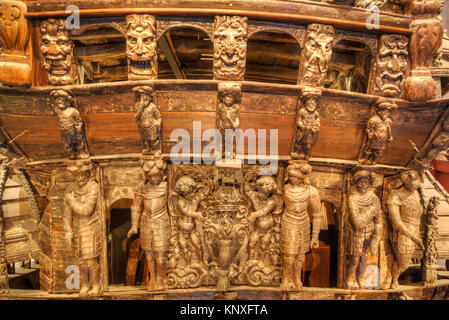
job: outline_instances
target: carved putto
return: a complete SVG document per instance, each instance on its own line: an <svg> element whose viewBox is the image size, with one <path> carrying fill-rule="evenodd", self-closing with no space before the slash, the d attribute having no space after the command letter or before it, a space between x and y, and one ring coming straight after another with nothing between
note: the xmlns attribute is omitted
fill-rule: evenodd
<svg viewBox="0 0 449 320"><path fill-rule="evenodd" d="M303 106L297 111L296 126L296 133L293 145L293 149L291 155L292 159L309 159L313 145L317 142L320 126L320 117L318 111L316 110L318 103L318 98L321 94L321 91L314 88L307 87L303 89L300 99L298 102L298 108L302 99Z"/></svg>
<svg viewBox="0 0 449 320"><path fill-rule="evenodd" d="M67 189L64 196L64 213L63 220L66 240L70 243L75 242L76 254L79 259L79 263L81 276L81 289L79 293L81 297L98 295L103 293L102 276L100 269L99 259L102 253L103 243L102 231L99 207L97 204L99 197L99 186L92 174L93 166L89 159L82 160L68 161L67 170L74 175L75 180Z"/></svg>
<svg viewBox="0 0 449 320"><path fill-rule="evenodd" d="M61 90L54 90L50 93L50 97L54 99L55 110L57 115L57 119L62 139L65 145L66 150L70 152L70 159L83 159L89 157L84 131L84 125L80 113L75 106L75 99L69 91Z"/></svg>
<svg viewBox="0 0 449 320"><path fill-rule="evenodd" d="M287 291L293 291L302 289L301 272L302 266L305 260L305 254L312 248L316 248L320 245L318 238L322 219L320 197L317 189L310 185L309 176L312 170L311 166L305 161L297 161L292 163L287 167L285 180L289 182L284 187L284 201L285 207L281 222L281 237L280 242L283 255L283 271L282 276L281 289ZM308 209L310 207L313 218L312 225L312 237L311 234L310 221Z"/></svg>
<svg viewBox="0 0 449 320"><path fill-rule="evenodd" d="M383 96L401 98L403 91L403 83L406 76L408 65L408 39L405 35L391 34L386 35L381 35L379 39L379 48L376 60L373 93L377 95Z"/></svg>
<svg viewBox="0 0 449 320"><path fill-rule="evenodd" d="M141 248L145 251L146 260L150 276L148 287L148 291L158 291L167 289L167 253L169 249L169 218L167 208L168 185L165 172L167 164L162 158L159 152L152 156L142 156L140 162L145 175L145 182L136 188L133 203L131 209L131 222L132 226L128 233L128 238L138 233L140 227Z"/></svg>
<svg viewBox="0 0 449 320"><path fill-rule="evenodd" d="M133 80L150 80L157 79L158 75L158 61L157 50L156 27L157 23L155 17L150 15L139 15L135 14L126 16L126 28L127 32L126 51L128 62L128 79Z"/></svg>
<svg viewBox="0 0 449 320"><path fill-rule="evenodd" d="M214 72L214 78L217 80L243 80L245 72L247 45L247 17L233 16L215 16L214 49L214 60L213 64Z"/></svg>
<svg viewBox="0 0 449 320"><path fill-rule="evenodd" d="M365 136L361 151L361 156L358 161L363 164L375 165L385 150L387 146L393 139L392 132L391 134L392 121L390 117L393 111L397 109L397 105L393 103L379 100L374 108L375 113L369 120L367 124Z"/></svg>
<svg viewBox="0 0 449 320"><path fill-rule="evenodd" d="M49 19L41 23L42 40L40 49L43 57L43 65L48 77L48 84L56 86L74 84L78 82L78 73L74 57L74 46L69 32L66 28L66 20L62 19Z"/></svg>
<svg viewBox="0 0 449 320"><path fill-rule="evenodd" d="M136 109L135 118L138 124L139 131L144 148L142 152L144 154L153 154L156 152L161 151L161 125L162 119L160 111L154 102L154 91L152 86L140 86L133 89L136 99Z"/></svg>
<svg viewBox="0 0 449 320"><path fill-rule="evenodd" d="M332 46L335 34L333 26L317 24L312 24L308 26L303 49L302 49L299 61L300 69L298 79L298 84L303 85L317 87L322 87L327 73L329 63L332 56Z"/></svg>
<svg viewBox="0 0 449 320"><path fill-rule="evenodd" d="M373 256L378 254L379 244L382 233L382 214L380 202L378 198L371 188L375 178L374 173L363 169L358 169L353 173L351 182L353 189L349 196L348 200L349 216L352 230L349 249L349 258L347 266L345 280L347 288L351 289L362 288L366 288L364 275L367 265L367 260L368 250Z"/></svg>
<svg viewBox="0 0 449 320"><path fill-rule="evenodd" d="M231 145L226 149L225 143L226 129L234 130L240 127L239 105L241 102L241 85L236 83L220 83L218 86L218 103L216 115L217 117L216 123L222 137L222 148L228 151L232 150L235 151L234 141L231 149Z"/></svg>

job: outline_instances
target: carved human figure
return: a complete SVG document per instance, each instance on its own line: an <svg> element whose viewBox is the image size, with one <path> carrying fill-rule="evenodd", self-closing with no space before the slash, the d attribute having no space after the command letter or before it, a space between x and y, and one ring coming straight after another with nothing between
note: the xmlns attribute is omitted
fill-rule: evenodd
<svg viewBox="0 0 449 320"><path fill-rule="evenodd" d="M214 76L215 80L243 80L245 72L247 45L247 17L235 16L215 16L214 37L214 60L213 64Z"/></svg>
<svg viewBox="0 0 449 320"><path fill-rule="evenodd" d="M50 93L50 97L54 99L55 110L57 115L57 120L62 139L65 145L66 150L70 152L70 159L84 159L88 157L88 151L85 139L83 121L79 112L75 107L75 101L70 92L63 90L54 90Z"/></svg>
<svg viewBox="0 0 449 320"><path fill-rule="evenodd" d="M92 176L92 162L88 159L82 160L69 161L67 168L74 176L75 180L67 189L64 196L64 212L63 221L66 239L71 243L73 239L77 243L79 263L81 275L81 288L80 293L80 297L100 295L103 291L100 270L99 260L102 252L103 242L102 232L99 208L97 204L99 196L99 186Z"/></svg>
<svg viewBox="0 0 449 320"><path fill-rule="evenodd" d="M374 80L373 93L380 96L393 97L398 98L402 96L403 90L403 84L406 76L408 65L408 39L405 35L391 34L381 35L379 39L379 48L376 60Z"/></svg>
<svg viewBox="0 0 449 320"><path fill-rule="evenodd" d="M71 39L69 32L66 28L66 19L54 19L52 18L42 22L41 26L42 40L40 48L43 58L43 65L48 77L48 84L57 86L62 85L75 84L78 80L78 74L74 58L74 45Z"/></svg>
<svg viewBox="0 0 449 320"><path fill-rule="evenodd" d="M156 28L157 22L154 16L144 14L142 15L134 14L126 16L126 28L127 32L126 51L128 62L128 79L133 80L148 80L157 79L158 73L157 41L156 36Z"/></svg>
<svg viewBox="0 0 449 320"><path fill-rule="evenodd" d="M315 87L322 87L327 73L329 63L332 56L332 45L335 35L334 28L328 25L312 24L308 26L303 49L302 49L299 61L300 69L299 68L298 84Z"/></svg>
<svg viewBox="0 0 449 320"><path fill-rule="evenodd" d="M160 111L154 102L153 88L149 86L140 86L138 87L132 88L136 98L136 109L135 118L138 124L139 131L141 136L142 144L144 145L143 154L153 154L158 151L161 151L161 125L162 119Z"/></svg>
<svg viewBox="0 0 449 320"><path fill-rule="evenodd" d="M262 262L264 261L267 255L269 255L268 248L272 238L275 224L273 215L281 213L282 209L282 192L277 188L276 182L272 176L261 176L256 182L254 187L249 183L244 184L244 191L246 195L250 200L254 211L250 212L248 216L248 220L250 224L249 255L249 260L258 260Z"/></svg>
<svg viewBox="0 0 449 320"><path fill-rule="evenodd" d="M293 151L291 155L293 159L309 159L313 145L317 142L320 125L320 117L318 112L316 109L318 103L317 99L321 92L311 88L303 90L301 99L303 100L304 107L300 108L298 112L296 124L296 135L293 147Z"/></svg>
<svg viewBox="0 0 449 320"><path fill-rule="evenodd" d="M397 189L392 191L387 200L387 204L389 219L392 227L391 240L394 257L392 269L392 279L391 288L396 288L398 285L398 279L402 272L406 270L410 263L416 245L422 250L424 248L420 234L421 217L424 211L421 185L423 182L422 173L415 170L408 170L400 173L400 178L401 186Z"/></svg>
<svg viewBox="0 0 449 320"><path fill-rule="evenodd" d="M197 261L201 264L204 264L203 258L204 242L204 235L202 227L202 221L205 217L205 213L198 211L200 204L207 196L209 192L208 188L201 184L197 183L194 179L189 176L183 176L177 181L174 189L175 193L170 195L172 206L174 215L179 217L177 228L178 228L178 242L180 246L182 255L187 265L191 265L191 247L195 253Z"/></svg>
<svg viewBox="0 0 449 320"><path fill-rule="evenodd" d="M360 163L365 164L375 165L386 148L387 144L391 142L393 138L391 131L392 121L390 117L393 110L397 108L396 104L388 102L378 101L378 102L375 108L375 115L372 116L367 123L365 139L362 145L362 151L359 160Z"/></svg>
<svg viewBox="0 0 449 320"><path fill-rule="evenodd" d="M318 239L322 217L320 210L321 205L318 190L310 185L309 180L309 175L312 170L311 166L306 162L296 162L288 166L286 172L286 179L290 182L284 186L284 198L285 208L281 222L281 250L283 254L283 272L282 276L281 289L287 291L302 289L301 274L301 269L305 259L305 254L312 248L316 248L320 245ZM312 238L310 235L310 223L308 207L310 207L313 217Z"/></svg>
<svg viewBox="0 0 449 320"><path fill-rule="evenodd" d="M167 209L167 204L168 184L165 180L165 173L166 165L159 152L152 156L142 156L140 163L144 172L146 180L142 185L137 188L131 209L131 220L132 226L128 233L128 238L137 233L140 227L141 248L145 251L147 264L150 276L148 287L149 291L167 290L167 262L169 223L169 219Z"/></svg>
<svg viewBox="0 0 449 320"><path fill-rule="evenodd" d="M366 170L357 170L353 175L351 183L354 187L348 199L349 214L352 230L352 234L349 259L346 272L346 287L350 289L365 288L365 284L363 278L366 267L367 249L374 255L377 255L380 238L382 234L382 213L379 199L370 187L372 187L374 180L374 173ZM356 275L357 268L360 272Z"/></svg>
<svg viewBox="0 0 449 320"><path fill-rule="evenodd" d="M218 95L217 118L217 126L221 134L222 140L222 147L227 151L233 150L235 153L235 146L233 140L228 142L232 142L232 146L225 146L226 138L226 129L234 130L239 129L240 124L239 109L239 105L241 102L241 88L240 84L234 83L220 83L218 86Z"/></svg>

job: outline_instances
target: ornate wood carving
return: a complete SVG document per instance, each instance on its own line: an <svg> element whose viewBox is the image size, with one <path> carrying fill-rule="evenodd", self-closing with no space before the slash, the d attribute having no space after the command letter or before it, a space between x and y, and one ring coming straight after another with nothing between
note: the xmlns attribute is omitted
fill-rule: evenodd
<svg viewBox="0 0 449 320"><path fill-rule="evenodd" d="M31 51L29 44L30 34L27 21L24 16L27 11L27 7L25 3L21 1L9 0L4 0L0 5L0 45L2 48L0 55L0 82L7 85L14 86L30 86L32 82Z"/></svg>
<svg viewBox="0 0 449 320"><path fill-rule="evenodd" d="M150 15L127 15L126 20L127 39L126 42L126 52L128 59L128 80L150 80L157 79L158 75L157 35L156 30L157 22L155 17Z"/></svg>
<svg viewBox="0 0 449 320"><path fill-rule="evenodd" d="M422 262L422 269L424 284L427 286L433 286L438 279L437 268L437 260L438 254L437 247L437 243L439 239L438 220L438 215L436 209L439 203L439 199L435 197L431 197L427 203L424 226L425 226L424 243L423 243L425 248L423 257Z"/></svg>
<svg viewBox="0 0 449 320"><path fill-rule="evenodd" d="M64 210L63 221L66 241L74 244L79 262L81 281L80 297L93 296L101 295L103 292L103 277L100 267L100 258L102 254L103 245L102 226L101 215L98 204L100 193L99 184L94 180L92 163L89 158L82 160L69 160L67 163L67 170L73 174L75 178L74 182L69 185L65 192L64 199Z"/></svg>
<svg viewBox="0 0 449 320"><path fill-rule="evenodd" d="M240 117L239 113L241 100L241 85L237 83L218 83L218 102L216 114L216 123L222 138L222 150L225 152L231 152L235 153L235 145L232 139L232 146L225 146L226 136L226 130L235 130L240 128Z"/></svg>
<svg viewBox="0 0 449 320"><path fill-rule="evenodd" d="M7 294L9 291L8 273L6 257L5 244L5 233L4 216L2 207L0 207L0 294ZM5 189L6 182L8 178L8 168L4 165L4 161L3 159L0 165L0 203Z"/></svg>
<svg viewBox="0 0 449 320"><path fill-rule="evenodd" d="M270 32L275 31L288 34L293 37L297 41L299 46L302 47L304 40L305 28L302 26L295 26L293 27L287 24L264 23L259 21L250 21L248 25L248 39L254 35L260 32Z"/></svg>
<svg viewBox="0 0 449 320"><path fill-rule="evenodd" d="M78 82L78 73L74 57L74 46L69 32L66 27L66 20L62 19L52 19L44 20L41 24L41 28L42 40L40 48L43 59L43 65L48 77L48 84L56 86L75 84Z"/></svg>
<svg viewBox="0 0 449 320"><path fill-rule="evenodd" d="M88 158L89 154L84 132L84 124L79 111L77 109L75 100L73 96L69 91L63 90L52 90L50 96L54 101L54 106L57 117L58 124L62 139L65 145L66 150L70 152L70 159L83 159Z"/></svg>
<svg viewBox="0 0 449 320"><path fill-rule="evenodd" d="M214 35L214 59L213 63L214 77L217 80L234 80L238 81L244 79L246 61L247 45L247 17L235 16L215 16Z"/></svg>
<svg viewBox="0 0 449 320"><path fill-rule="evenodd" d="M361 149L359 160L361 164L375 165L385 150L387 146L393 139L391 128L392 126L392 121L390 117L393 111L397 109L397 105L385 100L379 99L373 109L375 113L369 120L367 124L365 137Z"/></svg>
<svg viewBox="0 0 449 320"><path fill-rule="evenodd" d="M157 22L157 39L160 39L162 35L171 30L177 28L191 28L196 29L202 31L213 41L214 37L214 23L212 22L201 21L181 20L171 20L173 19L168 20L164 20L164 18L159 18Z"/></svg>
<svg viewBox="0 0 449 320"><path fill-rule="evenodd" d="M353 6L354 4L354 7L362 8L373 7L375 6L379 8L383 7L388 1L389 0L355 0Z"/></svg>
<svg viewBox="0 0 449 320"><path fill-rule="evenodd" d="M307 32L304 41L303 49L302 49L299 61L299 67L298 84L310 86L322 87L324 83L324 79L327 73L328 65L332 56L332 44L334 40L335 32L333 27L328 25L312 24L307 27Z"/></svg>

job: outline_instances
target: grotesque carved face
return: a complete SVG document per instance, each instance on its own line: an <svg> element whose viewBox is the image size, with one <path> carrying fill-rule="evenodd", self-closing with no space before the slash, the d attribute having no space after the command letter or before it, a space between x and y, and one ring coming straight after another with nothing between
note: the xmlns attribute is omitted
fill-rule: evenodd
<svg viewBox="0 0 449 320"><path fill-rule="evenodd" d="M328 64L332 56L332 44L334 37L334 30L332 26L313 24L309 26L304 47L301 53L300 60L301 71L299 77L299 83L304 85L317 86L322 86L327 72Z"/></svg>
<svg viewBox="0 0 449 320"><path fill-rule="evenodd" d="M128 59L128 75L129 79L157 79L157 52L156 29L156 20L154 16L146 15L129 15L126 17L127 29L127 34L126 51Z"/></svg>
<svg viewBox="0 0 449 320"><path fill-rule="evenodd" d="M400 97L402 93L402 85L407 71L408 61L408 37L401 35L383 35L380 39L380 46L377 61L377 65L375 81L375 93L379 95L394 97Z"/></svg>
<svg viewBox="0 0 449 320"><path fill-rule="evenodd" d="M245 69L247 45L247 17L229 16L216 16L215 21L214 46L214 73L215 79L222 80L243 80Z"/></svg>
<svg viewBox="0 0 449 320"><path fill-rule="evenodd" d="M41 24L42 42L40 49L44 58L43 64L48 76L48 82L52 85L63 85L76 83L77 78L77 73L75 68L73 51L74 47L69 34L65 26L65 20L48 19Z"/></svg>

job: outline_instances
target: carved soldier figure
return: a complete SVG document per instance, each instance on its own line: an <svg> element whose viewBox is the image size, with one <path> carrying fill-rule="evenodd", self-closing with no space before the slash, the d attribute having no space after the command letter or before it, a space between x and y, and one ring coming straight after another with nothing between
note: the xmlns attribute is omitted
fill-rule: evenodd
<svg viewBox="0 0 449 320"><path fill-rule="evenodd" d="M423 182L422 173L415 170L408 170L400 173L400 178L401 186L397 189L392 191L387 200L388 213L392 228L392 234L391 239L394 255L394 259L392 269L392 281L391 288L396 288L398 285L398 279L402 272L408 268L416 245L421 249L424 249L420 233L421 218L424 212L423 202L424 203L421 186Z"/></svg>
<svg viewBox="0 0 449 320"><path fill-rule="evenodd" d="M128 79L133 80L150 80L157 79L158 71L157 45L156 32L156 28L157 22L154 16L144 14L142 15L135 14L126 16L126 29L127 33L126 50L128 61Z"/></svg>
<svg viewBox="0 0 449 320"><path fill-rule="evenodd" d="M316 87L321 87L324 83L328 68L328 63L330 62L332 55L332 43L334 39L335 32L333 27L328 25L314 24L308 25L303 51L302 49L299 62L300 68L298 79L298 84Z"/></svg>
<svg viewBox="0 0 449 320"><path fill-rule="evenodd" d="M282 203L281 192L278 188L274 179L272 176L261 176L256 182L256 189L250 183L246 183L244 187L244 191L246 195L250 200L254 211L250 212L248 216L248 220L250 223L250 231L251 233L249 241L249 260L258 260L263 262L268 252L268 247L272 239L275 222L273 216L282 212Z"/></svg>
<svg viewBox="0 0 449 320"><path fill-rule="evenodd" d="M239 129L240 124L239 111L239 104L241 101L241 88L239 84L235 83L220 83L218 86L218 96L217 119L217 126L220 131L222 138L222 148L226 150L225 148L226 134L225 136L226 129L230 129L234 130ZM232 140L232 150L235 151L235 146Z"/></svg>
<svg viewBox="0 0 449 320"><path fill-rule="evenodd" d="M303 89L302 98L304 102L304 107L298 110L296 126L296 136L293 148L294 150L291 155L293 159L309 159L312 147L317 142L320 125L320 117L318 111L316 111L317 103L317 98L321 93L320 91L312 88Z"/></svg>
<svg viewBox="0 0 449 320"><path fill-rule="evenodd" d="M375 109L376 114L371 117L367 123L366 134L364 142L362 145L362 154L359 160L361 164L368 164L375 165L385 149L388 143L390 143L393 139L391 131L392 121L390 117L393 110L397 109L397 105L389 102L378 101L377 105Z"/></svg>
<svg viewBox="0 0 449 320"><path fill-rule="evenodd" d="M288 166L286 174L286 178L290 183L286 184L284 188L284 198L285 208L281 222L281 248L284 258L281 289L286 291L295 290L299 290L302 288L301 275L301 269L305 259L305 254L312 248L316 248L320 245L318 239L322 217L320 210L321 205L318 190L309 184L309 175L312 170L311 166L306 162L297 162ZM310 239L310 223L308 207L310 207L313 217L312 237Z"/></svg>
<svg viewBox="0 0 449 320"><path fill-rule="evenodd" d="M102 250L103 242L102 232L99 209L97 205L99 194L99 186L92 176L92 164L89 159L81 160L70 161L66 169L73 173L75 180L66 190L64 198L64 213L63 220L66 239L71 242L73 238L77 244L77 254L80 266L82 285L79 293L81 297L90 296L95 296L101 294L103 290L102 286L99 261Z"/></svg>
<svg viewBox="0 0 449 320"><path fill-rule="evenodd" d="M374 180L374 173L364 170L357 170L353 175L351 183L355 187L348 199L349 215L352 228L352 233L349 262L348 261L346 276L346 286L351 289L364 288L363 277L366 266L365 262L366 258L366 251L368 248L373 255L377 255L379 243L382 232L382 221L380 201L374 192L369 189L373 184ZM356 269L360 270L357 277L356 274Z"/></svg>
<svg viewBox="0 0 449 320"><path fill-rule="evenodd" d="M140 86L133 89L137 100L135 118L136 119L144 148L142 152L144 154L153 154L158 151L161 152L161 143L160 139L162 117L158 108L154 103L153 88L149 86Z"/></svg>
<svg viewBox="0 0 449 320"><path fill-rule="evenodd" d="M55 100L55 110L57 115L58 125L60 130L61 136L67 150L71 152L70 159L84 159L89 157L85 139L83 121L79 112L75 107L75 101L70 92L63 90L53 90L49 95Z"/></svg>
<svg viewBox="0 0 449 320"><path fill-rule="evenodd" d="M78 80L78 74L74 58L74 46L69 33L66 27L66 19L49 19L41 23L42 42L40 47L43 57L43 64L48 76L48 83L51 85L62 85L75 84Z"/></svg>
<svg viewBox="0 0 449 320"><path fill-rule="evenodd" d="M206 215L199 211L198 211L200 204L207 196L209 192L208 188L196 183L194 179L189 176L183 176L176 182L175 189L175 193L170 195L170 205L172 214L179 216L178 225L178 242L181 248L182 254L188 266L191 262L190 245L192 246L198 262L202 264L204 263L203 259L204 237L202 227L202 221Z"/></svg>
<svg viewBox="0 0 449 320"><path fill-rule="evenodd" d="M247 45L247 17L235 16L215 16L214 49L214 60L213 64L214 70L214 78L217 80L243 80L245 72Z"/></svg>
<svg viewBox="0 0 449 320"><path fill-rule="evenodd" d="M403 83L406 76L408 65L408 39L405 35L390 34L388 35L381 35L379 39L379 49L376 62L374 81L374 94L382 96L401 98L403 91Z"/></svg>
<svg viewBox="0 0 449 320"><path fill-rule="evenodd" d="M167 290L167 279L166 270L168 245L169 219L167 211L167 202L168 184L165 180L164 172L166 168L166 164L158 152L153 156L142 156L140 163L145 174L146 180L141 186L137 188L131 209L132 226L128 233L128 238L137 233L140 227L141 248L145 251L148 269L150 274L148 289L150 291Z"/></svg>

